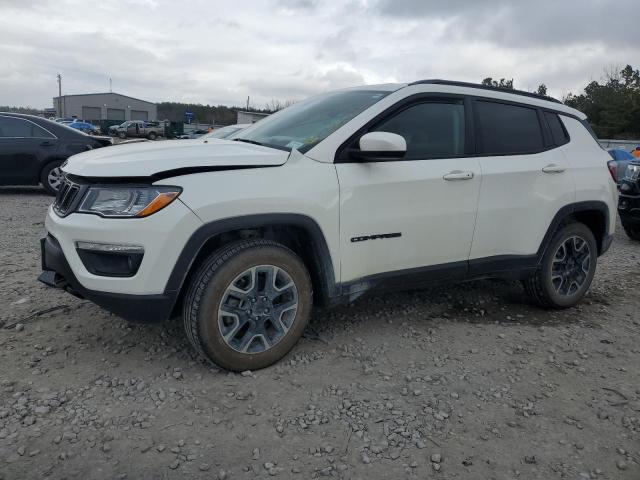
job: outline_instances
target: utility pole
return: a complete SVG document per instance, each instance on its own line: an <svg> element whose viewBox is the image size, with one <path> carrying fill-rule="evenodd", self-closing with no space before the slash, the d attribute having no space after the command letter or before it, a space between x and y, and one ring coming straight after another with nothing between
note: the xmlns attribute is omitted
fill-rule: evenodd
<svg viewBox="0 0 640 480"><path fill-rule="evenodd" d="M109 92L112 93L112 79L110 76L109 81Z"/></svg>
<svg viewBox="0 0 640 480"><path fill-rule="evenodd" d="M57 77L59 94L58 99L58 111L59 117L64 117L64 115L62 103L62 96L61 92L62 78L60 74L58 74Z"/></svg>
<svg viewBox="0 0 640 480"><path fill-rule="evenodd" d="M250 98L248 95L247 100L246 109L248 112L249 108Z"/></svg>

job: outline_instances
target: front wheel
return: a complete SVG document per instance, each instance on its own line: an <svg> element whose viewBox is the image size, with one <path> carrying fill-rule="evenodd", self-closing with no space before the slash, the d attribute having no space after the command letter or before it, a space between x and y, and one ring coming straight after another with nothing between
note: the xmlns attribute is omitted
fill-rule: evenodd
<svg viewBox="0 0 640 480"><path fill-rule="evenodd" d="M51 162L44 167L41 173L40 181L46 191L51 195L56 195L62 181L62 172L60 168L61 162Z"/></svg>
<svg viewBox="0 0 640 480"><path fill-rule="evenodd" d="M540 266L534 275L527 279L523 283L528 296L537 304L544 307L561 309L574 306L584 297L593 279L596 269L598 252L595 237L588 227L580 223L572 223L566 225L555 233L544 255Z"/></svg>
<svg viewBox="0 0 640 480"><path fill-rule="evenodd" d="M127 137L127 136L126 132L118 132L118 137L121 139L126 139Z"/></svg>
<svg viewBox="0 0 640 480"><path fill-rule="evenodd" d="M148 139L151 140L155 140L157 136L158 135L154 132L150 132L148 135Z"/></svg>
<svg viewBox="0 0 640 480"><path fill-rule="evenodd" d="M628 237L633 240L640 241L640 224L635 224L622 222L623 227Z"/></svg>
<svg viewBox="0 0 640 480"><path fill-rule="evenodd" d="M303 263L295 253L280 244L265 240L247 240L233 243L215 252L206 259L191 281L184 303L183 318L187 336L192 345L204 357L227 370L238 371L261 369L275 363L291 350L302 334L306 326L312 306L312 288L309 275Z"/></svg>

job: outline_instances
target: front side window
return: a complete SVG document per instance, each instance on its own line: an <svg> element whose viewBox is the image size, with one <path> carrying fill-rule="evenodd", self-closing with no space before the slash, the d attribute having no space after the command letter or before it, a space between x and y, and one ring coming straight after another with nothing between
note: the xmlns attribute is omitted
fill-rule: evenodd
<svg viewBox="0 0 640 480"><path fill-rule="evenodd" d="M476 130L480 135L480 152L484 155L500 155L532 153L543 150L544 145L542 132L536 109L487 101L476 101Z"/></svg>
<svg viewBox="0 0 640 480"><path fill-rule="evenodd" d="M465 124L464 105L460 103L446 103L428 102L411 106L378 125L372 130L398 134L404 138L407 144L407 151L403 159L410 160L446 158L458 157L464 154L465 138Z"/></svg>
<svg viewBox="0 0 640 480"><path fill-rule="evenodd" d="M0 116L0 138L52 138L52 135L42 128L31 122L23 119L12 117Z"/></svg>
<svg viewBox="0 0 640 480"><path fill-rule="evenodd" d="M328 93L316 96L295 104L261 120L245 130L235 135L233 140L259 144L289 151L295 149L305 153L339 128L390 93L383 91L359 90L351 90Z"/></svg>

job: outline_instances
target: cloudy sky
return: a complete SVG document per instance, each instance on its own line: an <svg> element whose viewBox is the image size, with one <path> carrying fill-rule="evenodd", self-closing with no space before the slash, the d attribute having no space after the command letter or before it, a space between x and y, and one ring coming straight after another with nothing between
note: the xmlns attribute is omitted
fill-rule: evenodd
<svg viewBox="0 0 640 480"><path fill-rule="evenodd" d="M326 90L362 84L411 81L423 78L442 78L479 82L485 76L515 78L515 87L532 91L540 83L546 83L551 94L558 97L581 90L588 81L601 78L604 68L631 63L640 68L639 0L336 0L204 0L176 1L154 0L0 0L0 105L50 107L57 92L56 73L63 75L63 94L86 93L108 91L110 76L116 92L153 101L178 101L211 104L243 104L249 94L252 106L263 107L270 99L297 99Z"/></svg>

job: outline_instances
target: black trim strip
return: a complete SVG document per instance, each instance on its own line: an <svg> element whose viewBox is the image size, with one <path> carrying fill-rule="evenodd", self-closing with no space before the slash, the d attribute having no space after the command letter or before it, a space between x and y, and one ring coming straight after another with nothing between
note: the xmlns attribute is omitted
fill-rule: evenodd
<svg viewBox="0 0 640 480"><path fill-rule="evenodd" d="M443 85L463 87L477 89L487 90L516 95L539 99L555 103L562 104L562 102L555 98L542 95L536 93L513 89L507 89L499 87L460 81L453 81L438 79L427 79L410 83L409 86L415 85L426 84Z"/></svg>
<svg viewBox="0 0 640 480"><path fill-rule="evenodd" d="M103 184L107 185L118 184L128 184L148 185L163 179L193 174L199 173L238 170L280 167L283 163L276 164L260 165L224 165L206 166L184 167L157 172L148 176L126 176L98 177L80 176L69 173L66 175L76 183L89 184L96 186Z"/></svg>

